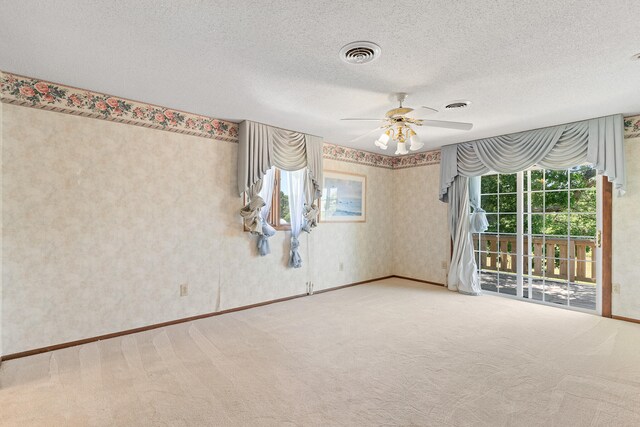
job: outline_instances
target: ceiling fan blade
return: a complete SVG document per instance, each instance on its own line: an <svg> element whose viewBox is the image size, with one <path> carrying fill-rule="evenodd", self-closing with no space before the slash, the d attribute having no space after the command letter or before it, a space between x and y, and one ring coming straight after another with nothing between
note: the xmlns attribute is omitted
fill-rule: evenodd
<svg viewBox="0 0 640 427"><path fill-rule="evenodd" d="M384 126L380 126L357 137L349 141L350 142L354 142L369 135L374 132L384 129Z"/></svg>
<svg viewBox="0 0 640 427"><path fill-rule="evenodd" d="M406 114L407 117L413 118L417 115L425 112L424 110L430 110L426 112L432 112L438 113L439 111L433 108L424 106L421 106Z"/></svg>
<svg viewBox="0 0 640 427"><path fill-rule="evenodd" d="M439 112L439 110L429 107L425 106L421 106L420 108L430 110L435 112Z"/></svg>
<svg viewBox="0 0 640 427"><path fill-rule="evenodd" d="M384 121L388 119L382 119L364 118L344 118L339 120L346 121Z"/></svg>
<svg viewBox="0 0 640 427"><path fill-rule="evenodd" d="M416 120L420 120L423 125L427 126L444 128L460 130L465 130L467 131L473 129L473 124L471 123L458 122L448 121L430 120L426 119L413 119Z"/></svg>

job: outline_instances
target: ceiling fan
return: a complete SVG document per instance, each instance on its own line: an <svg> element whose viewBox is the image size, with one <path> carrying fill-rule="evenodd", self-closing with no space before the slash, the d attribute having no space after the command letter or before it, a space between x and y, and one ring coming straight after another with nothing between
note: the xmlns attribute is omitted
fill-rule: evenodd
<svg viewBox="0 0 640 427"><path fill-rule="evenodd" d="M467 131L473 128L473 124L460 122L432 120L409 117L415 111L413 108L403 107L403 103L407 97L407 93L397 93L396 97L399 103L399 107L391 109L385 114L385 118L345 118L340 120L349 121L378 121L383 122L381 126L354 139L355 140L362 138L378 130L385 130L380 137L373 143L382 150L387 150L389 140L393 140L397 142L397 146L396 155L402 155L410 153L406 147L406 140L409 139L410 143L410 150L415 151L421 149L424 145L419 139L416 133L410 125L436 127ZM438 110L424 106L420 108L437 112Z"/></svg>

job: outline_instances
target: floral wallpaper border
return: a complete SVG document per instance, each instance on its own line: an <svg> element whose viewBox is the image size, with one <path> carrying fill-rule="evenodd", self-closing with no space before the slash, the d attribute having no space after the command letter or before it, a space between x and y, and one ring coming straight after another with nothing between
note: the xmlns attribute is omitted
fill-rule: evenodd
<svg viewBox="0 0 640 427"><path fill-rule="evenodd" d="M624 120L625 132L624 137L625 139L632 138L636 138L640 137L640 114L635 116L625 117Z"/></svg>
<svg viewBox="0 0 640 427"><path fill-rule="evenodd" d="M328 143L325 142L323 146L323 158L328 159L361 164L392 169L393 167L390 156L386 156L364 151Z"/></svg>
<svg viewBox="0 0 640 427"><path fill-rule="evenodd" d="M419 166L440 164L440 150L412 154L398 157L379 154L327 143L325 143L323 149L323 158L342 161L392 169L399 169ZM624 117L624 139L640 137L640 115Z"/></svg>
<svg viewBox="0 0 640 427"><path fill-rule="evenodd" d="M238 124L232 122L175 110L155 105L139 102L55 83L0 71L0 101L8 103L129 124L203 137L230 142L238 142ZM323 158L391 169L397 169L438 164L440 163L440 151L438 150L396 157L325 143L323 149ZM640 115L624 118L625 138L633 138L640 137Z"/></svg>
<svg viewBox="0 0 640 427"><path fill-rule="evenodd" d="M231 142L238 142L238 123L208 117L91 91L43 80L0 71L0 101L6 103L128 124L209 138L216 140ZM420 153L402 157L387 156L325 143L324 150L324 158L387 168L409 167L439 163L439 152Z"/></svg>
<svg viewBox="0 0 640 427"><path fill-rule="evenodd" d="M400 169L421 166L440 164L440 150L436 150L434 151L424 152L412 154L407 155L399 157L392 157L393 169Z"/></svg>
<svg viewBox="0 0 640 427"><path fill-rule="evenodd" d="M198 136L229 142L237 142L238 127L237 123L194 114L90 91L0 71L0 98L1 102L89 117Z"/></svg>
<svg viewBox="0 0 640 427"><path fill-rule="evenodd" d="M440 150L407 155L399 157L383 155L327 143L324 143L323 150L323 157L326 159L341 161L391 169L396 169L437 164L440 162Z"/></svg>
<svg viewBox="0 0 640 427"><path fill-rule="evenodd" d="M399 169L420 166L438 164L440 163L440 150L412 154L398 157L379 154L327 143L325 143L323 149L323 157L329 159L392 169ZM640 137L640 115L624 117L624 139Z"/></svg>

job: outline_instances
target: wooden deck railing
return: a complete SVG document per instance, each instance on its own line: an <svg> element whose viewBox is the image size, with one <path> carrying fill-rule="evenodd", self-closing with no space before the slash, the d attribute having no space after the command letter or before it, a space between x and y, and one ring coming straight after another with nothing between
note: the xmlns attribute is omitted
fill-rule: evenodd
<svg viewBox="0 0 640 427"><path fill-rule="evenodd" d="M596 283L595 244L593 240L584 238L556 239L533 237L531 246L528 242L528 237L524 236L524 274L542 277ZM481 250L487 253L482 253L480 259L482 269L505 272L516 273L516 236L511 236L491 234L481 234ZM478 235L474 235L474 246L478 250ZM531 257L531 273L529 273L528 257Z"/></svg>

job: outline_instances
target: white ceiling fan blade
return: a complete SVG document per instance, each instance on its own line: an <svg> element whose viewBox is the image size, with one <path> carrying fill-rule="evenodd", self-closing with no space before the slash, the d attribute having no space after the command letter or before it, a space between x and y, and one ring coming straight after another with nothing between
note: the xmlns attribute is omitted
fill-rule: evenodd
<svg viewBox="0 0 640 427"><path fill-rule="evenodd" d="M344 118L339 120L346 121L384 121L388 119L381 119L363 118Z"/></svg>
<svg viewBox="0 0 640 427"><path fill-rule="evenodd" d="M439 110L429 107L425 106L421 106L420 108L430 110L434 112L439 112Z"/></svg>
<svg viewBox="0 0 640 427"><path fill-rule="evenodd" d="M467 131L473 129L473 124L471 123L458 122L448 121L430 120L426 119L414 119L416 120L420 120L424 126L427 126L444 128L460 130L464 130Z"/></svg>
<svg viewBox="0 0 640 427"><path fill-rule="evenodd" d="M408 117L413 118L417 115L424 112L424 110L430 110L426 112L433 112L438 113L439 111L435 109L430 107L423 106L415 109L407 114L405 115Z"/></svg>
<svg viewBox="0 0 640 427"><path fill-rule="evenodd" d="M363 138L377 131L380 131L384 129L384 126L380 126L357 137L349 141L350 142L354 142Z"/></svg>

